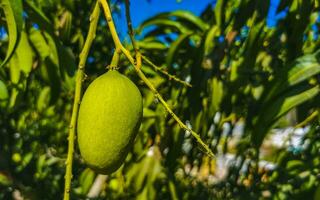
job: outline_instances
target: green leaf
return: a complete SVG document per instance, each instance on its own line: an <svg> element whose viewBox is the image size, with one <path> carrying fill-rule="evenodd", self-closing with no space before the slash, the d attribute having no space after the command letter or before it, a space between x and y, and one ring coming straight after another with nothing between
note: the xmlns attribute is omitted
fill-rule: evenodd
<svg viewBox="0 0 320 200"><path fill-rule="evenodd" d="M265 25L265 21L263 21L253 24L249 32L249 34L247 38L243 47L245 59L248 60L247 63L253 63L253 65L255 61L259 51L262 46L261 40L262 41L263 41L265 36L263 30ZM255 17L253 17L253 23L256 21Z"/></svg>
<svg viewBox="0 0 320 200"><path fill-rule="evenodd" d="M29 43L28 38L26 32L22 31L21 36L16 52L19 62L20 70L26 74L27 75L29 74L32 69L33 59L33 51Z"/></svg>
<svg viewBox="0 0 320 200"><path fill-rule="evenodd" d="M51 51L49 45L48 45L46 40L40 31L33 28L32 28L29 33L30 39L36 50L40 56L41 60L43 60L50 55Z"/></svg>
<svg viewBox="0 0 320 200"><path fill-rule="evenodd" d="M11 81L14 85L15 84L19 83L21 72L23 72L27 75L28 75L32 68L33 60L32 50L29 44L28 39L26 33L22 30L20 40L15 52L11 58L9 62L10 76Z"/></svg>
<svg viewBox="0 0 320 200"><path fill-rule="evenodd" d="M211 92L210 97L211 101L210 110L212 113L216 113L219 110L221 101L222 101L223 95L223 83L220 81L215 77L213 77L211 83Z"/></svg>
<svg viewBox="0 0 320 200"><path fill-rule="evenodd" d="M316 86L299 94L295 96L290 97L286 99L285 100L276 116L275 115L275 119L278 119L289 111L293 108L311 99L316 96L319 92L319 88L320 87Z"/></svg>
<svg viewBox="0 0 320 200"><path fill-rule="evenodd" d="M178 10L173 12L168 13L168 16L171 17L177 17L179 21L181 19L182 19L186 21L195 25L203 31L208 29L209 27L209 25L202 20L202 19L195 15L191 12L182 10Z"/></svg>
<svg viewBox="0 0 320 200"><path fill-rule="evenodd" d="M17 98L19 94L19 92L17 88L13 88L11 91L11 93L9 103L9 108L13 108L15 106Z"/></svg>
<svg viewBox="0 0 320 200"><path fill-rule="evenodd" d="M4 59L0 65L0 68L7 63L13 54L17 46L19 40L21 29L22 31L23 25L22 8L22 4L21 0L1 0L0 3L1 8L5 11L4 12L7 24L9 39L9 43L5 59Z"/></svg>
<svg viewBox="0 0 320 200"><path fill-rule="evenodd" d="M177 31L183 33L189 32L192 30L196 30L196 28L198 28L202 31L207 30L210 26L203 21L203 20L192 13L187 11L177 10L178 11L171 12L167 12L159 14L143 22L141 26L139 27L138 32L140 32L146 27L155 25L160 26L171 27L175 29L175 31ZM188 24L185 22L189 23L189 27L188 29ZM190 25L194 25L191 28Z"/></svg>
<svg viewBox="0 0 320 200"><path fill-rule="evenodd" d="M56 40L56 44L58 51L58 55L59 67L60 75L62 79L63 82L62 83L63 88L69 91L73 91L75 86L75 80L76 64L75 57L72 51L69 47L62 46L59 41Z"/></svg>
<svg viewBox="0 0 320 200"><path fill-rule="evenodd" d="M163 50L167 49L167 46L161 42L157 41L137 41L137 43L140 49L145 49L149 50L150 49L159 50Z"/></svg>
<svg viewBox="0 0 320 200"><path fill-rule="evenodd" d="M61 89L61 79L59 67L59 56L57 50L56 44L54 40L51 36L51 35L46 32L42 33L38 30L34 29L31 29L30 34L30 39L35 47L35 48L40 56L40 57L43 62L41 68L41 72L43 79L47 81L50 85L51 89L51 98L50 103L54 103L59 97L59 96Z"/></svg>
<svg viewBox="0 0 320 200"><path fill-rule="evenodd" d="M65 11L62 16L60 22L60 23L62 27L61 27L59 32L59 36L65 40L69 40L71 35L72 21L72 13L68 11Z"/></svg>
<svg viewBox="0 0 320 200"><path fill-rule="evenodd" d="M4 82L0 80L0 100L4 100L8 98L9 97L7 88Z"/></svg>
<svg viewBox="0 0 320 200"><path fill-rule="evenodd" d="M204 124L203 122L204 118L204 114L203 111L200 111L192 122L193 127L191 128L197 132L199 132L202 127L203 129Z"/></svg>
<svg viewBox="0 0 320 200"><path fill-rule="evenodd" d="M204 48L205 55L207 55L211 52L213 48L215 43L212 41L214 41L214 37L218 35L220 31L219 27L217 26L212 26L208 32L205 39Z"/></svg>
<svg viewBox="0 0 320 200"><path fill-rule="evenodd" d="M154 146L150 147L147 153L139 162L134 164L127 173L127 183L132 186L135 192L139 192L142 196L146 188L147 189L148 189L161 174L162 170L163 170L160 161L160 152L158 147L157 146Z"/></svg>
<svg viewBox="0 0 320 200"><path fill-rule="evenodd" d="M50 85L51 91L50 100L50 104L51 104L55 103L58 99L61 91L61 83L59 74L59 70L57 66L51 59L52 58L47 57L44 62L42 68L43 66L43 71L45 76L47 76Z"/></svg>
<svg viewBox="0 0 320 200"><path fill-rule="evenodd" d="M57 44L53 37L48 33L47 32L43 32L43 34L44 38L47 43L49 47L50 51L49 57L50 59L53 63L53 64L57 66L58 69L59 63L59 57Z"/></svg>
<svg viewBox="0 0 320 200"><path fill-rule="evenodd" d="M36 166L37 170L37 173L40 174L41 174L44 167L45 167L46 156L47 155L43 154L39 156L37 162Z"/></svg>
<svg viewBox="0 0 320 200"><path fill-rule="evenodd" d="M28 152L28 153L24 155L21 163L17 168L17 171L20 172L27 167L27 164L28 166L33 157L34 156L32 152Z"/></svg>
<svg viewBox="0 0 320 200"><path fill-rule="evenodd" d="M166 62L167 66L169 67L171 66L178 49L179 49L180 45L182 45L185 41L189 40L189 36L192 34L189 32L181 35L180 35L178 39L171 44L167 55Z"/></svg>
<svg viewBox="0 0 320 200"><path fill-rule="evenodd" d="M317 54L313 54L309 55L306 55L297 59L295 62L287 67L278 74L274 81L274 83L270 90L268 91L264 101L272 100L273 98L279 94L283 93L288 88L307 80L316 75L320 73L320 63L316 57Z"/></svg>
<svg viewBox="0 0 320 200"><path fill-rule="evenodd" d="M143 118L154 118L158 116L158 114L152 110L148 108L143 108Z"/></svg>
<svg viewBox="0 0 320 200"><path fill-rule="evenodd" d="M19 82L20 76L20 69L19 62L18 58L16 54L14 54L10 60L9 64L10 72L10 78L12 83L17 84Z"/></svg>
<svg viewBox="0 0 320 200"><path fill-rule="evenodd" d="M79 180L81 187L81 193L84 195L88 193L95 178L95 172L89 168L86 168L81 174Z"/></svg>
<svg viewBox="0 0 320 200"><path fill-rule="evenodd" d="M226 2L225 0L218 0L215 6L215 10L214 11L216 23L218 27L221 27L224 22L224 19L225 9L224 9Z"/></svg>
<svg viewBox="0 0 320 200"><path fill-rule="evenodd" d="M155 26L153 25L161 26L170 27L174 29L175 31L183 33L189 32L190 30L185 27L182 23L175 21L174 21L170 19L164 19L152 18L148 20L147 20L141 24L141 25L138 30L138 32L140 32L145 28L149 26Z"/></svg>
<svg viewBox="0 0 320 200"><path fill-rule="evenodd" d="M53 26L51 22L41 10L35 4L34 6L34 1L25 1L26 8L27 8L29 12L28 13L34 22L38 24L42 28L51 34L55 33L54 32Z"/></svg>
<svg viewBox="0 0 320 200"><path fill-rule="evenodd" d="M0 172L0 185L5 186L9 186L13 184L13 182L12 178L8 175L2 172Z"/></svg>
<svg viewBox="0 0 320 200"><path fill-rule="evenodd" d="M303 169L304 166L305 168L305 163L303 161L299 160L292 160L288 161L286 168L286 170L290 171L292 170L301 169L299 170Z"/></svg>
<svg viewBox="0 0 320 200"><path fill-rule="evenodd" d="M319 200L320 198L320 186L319 184L315 191L314 196L314 200Z"/></svg>
<svg viewBox="0 0 320 200"><path fill-rule="evenodd" d="M293 88L293 89L283 94L276 99L271 102L268 106L262 107L259 113L260 113L257 119L254 123L252 141L258 148L260 146L265 136L272 126L277 120L288 112L295 107L315 97L319 92L319 86L312 87L301 85L303 86Z"/></svg>
<svg viewBox="0 0 320 200"><path fill-rule="evenodd" d="M56 44L58 52L59 65L60 69L61 75L63 78L66 78L64 72L70 77L74 76L75 74L76 68L76 64L75 57L71 49L67 47L63 46L57 41L56 40Z"/></svg>
<svg viewBox="0 0 320 200"><path fill-rule="evenodd" d="M43 110L49 106L50 94L50 87L46 86L47 87L44 87L40 93L40 94L37 101L37 107L38 111L42 111Z"/></svg>

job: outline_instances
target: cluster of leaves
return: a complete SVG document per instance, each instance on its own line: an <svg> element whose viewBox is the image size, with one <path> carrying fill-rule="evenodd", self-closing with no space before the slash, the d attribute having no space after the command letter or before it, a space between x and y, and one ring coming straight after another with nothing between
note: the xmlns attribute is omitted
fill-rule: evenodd
<svg viewBox="0 0 320 200"><path fill-rule="evenodd" d="M67 133L71 112L75 82L75 73L78 54L81 50L88 27L90 11L94 1L35 1L5 0L0 2L1 7L0 14L1 18L0 23L1 34L0 43L0 54L2 59L0 70L0 160L0 199L10 199L15 192L20 192L25 198L36 199L60 199L63 191L66 153L67 149ZM95 42L95 49L88 63L88 74L91 79L104 72L107 61L112 57L112 42L105 22L101 19Z"/></svg>
<svg viewBox="0 0 320 200"><path fill-rule="evenodd" d="M139 87L144 97L144 113L143 122L134 146L125 163L117 172L107 177L99 192L101 198L120 199L257 199L261 197L273 199L316 199L320 192L319 179L320 167L319 152L320 142L318 117L308 118L311 113L318 112L320 60L320 39L316 37L312 27L319 26L319 6L316 0L303 0L281 1L278 11L286 10L286 16L274 27L267 26L269 1L257 1L218 0L215 6L210 5L199 17L186 11L177 11L160 14L145 21L136 32L143 34L137 43L142 54L153 60L163 70L192 84L191 88L171 80L144 62L142 69L177 115L199 134L216 154L223 157L232 153L235 157L224 178L217 178L219 159L210 160L202 151L189 133L182 130L134 73L131 67L123 67L119 70L131 77ZM67 148L67 131L70 118L76 63L88 28L90 11L94 1L40 1L1 0L0 30L6 26L8 34L1 37L0 57L4 59L0 68L0 167L0 198L7 199L18 194L31 199L61 199L63 188L64 165ZM309 128L301 143L302 149L291 151L287 148L276 149L269 160L277 166L271 170L258 166L262 158L261 147L272 129L296 125L301 122ZM105 21L101 18L86 68L87 77L86 84L104 71L114 49ZM76 149L72 198L84 200L100 176L85 167ZM128 61L122 60L121 66L129 66ZM291 121L287 116L294 116Z"/></svg>
<svg viewBox="0 0 320 200"><path fill-rule="evenodd" d="M304 148L297 155L286 148L277 150L271 159L276 165L276 170L262 170L259 166L261 145L272 128L292 126L307 119L311 113L317 112L319 97L319 75L320 71L319 40L313 27L319 27L319 6L316 1L281 1L277 11L286 10L286 16L274 27L267 26L269 1L229 1L219 0L214 7L209 6L199 18L185 11L178 11L160 14L144 22L138 31L145 35L139 43L143 53L152 58L157 58L156 62L170 73L191 81L193 87L187 90L168 82L164 82L158 86L164 95L170 100L175 111L186 120L190 121L191 127L203 137L215 152L225 154L234 153L236 156L226 179L218 184L208 187L216 198L227 199L257 199L262 196L278 199L299 198L307 195L311 200L317 187L319 174L318 145L319 145L318 118L302 124L312 127L300 143ZM170 127L171 121L166 119L165 133L160 132L160 147L169 148L166 159L173 158L166 167L175 174L179 168L185 170L186 164L199 168L198 174L201 178L201 168L210 166L195 148L196 144L192 144L192 150L187 152L179 151L185 147L186 140L183 136L177 137L178 133L170 133L175 130ZM244 128L239 140L234 147L229 145L238 134L236 129L239 124L243 124ZM282 159L275 157L279 153L285 154ZM289 120L287 115L294 116L294 120ZM176 158L186 158L186 163Z"/></svg>

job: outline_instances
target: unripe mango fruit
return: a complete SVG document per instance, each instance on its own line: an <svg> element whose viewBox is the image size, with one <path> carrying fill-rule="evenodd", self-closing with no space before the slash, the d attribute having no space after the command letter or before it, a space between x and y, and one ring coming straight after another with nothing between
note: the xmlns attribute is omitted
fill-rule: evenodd
<svg viewBox="0 0 320 200"><path fill-rule="evenodd" d="M117 170L123 163L134 141L140 126L143 112L142 99L140 91L134 83L129 79L115 70L111 70L100 76L91 83L84 94L80 106L77 125L78 138L78 142L81 155L90 168L101 174L109 174Z"/></svg>

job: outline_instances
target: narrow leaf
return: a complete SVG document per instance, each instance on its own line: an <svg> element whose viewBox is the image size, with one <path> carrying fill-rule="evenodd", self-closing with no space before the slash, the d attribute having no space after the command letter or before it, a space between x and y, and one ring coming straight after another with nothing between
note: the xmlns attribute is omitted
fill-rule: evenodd
<svg viewBox="0 0 320 200"><path fill-rule="evenodd" d="M257 120L255 121L253 129L252 142L258 147L260 146L264 138L270 129L276 121L287 113L292 109L297 106L315 97L319 92L319 85L309 89L305 86L301 86L293 89L294 90L289 91L276 99L272 103L272 104L262 109L261 110Z"/></svg>
<svg viewBox="0 0 320 200"><path fill-rule="evenodd" d="M189 33L187 33L180 35L178 39L171 44L168 52L166 62L168 67L171 66L172 63L175 55L176 54L178 49L179 49L179 46L185 42L185 41L189 39L190 34L191 35L190 31Z"/></svg>
<svg viewBox="0 0 320 200"><path fill-rule="evenodd" d="M180 10L179 10L172 12L168 13L168 16L175 17L179 18L189 22L195 25L201 29L203 31L209 28L209 25L205 23L202 19L192 13L192 12Z"/></svg>
<svg viewBox="0 0 320 200"><path fill-rule="evenodd" d="M33 29L32 28L29 34L30 39L36 50L40 56L42 60L43 60L50 55L50 50L51 52L49 45L48 45L46 40L39 30Z"/></svg>
<svg viewBox="0 0 320 200"><path fill-rule="evenodd" d="M4 11L5 16L7 25L9 38L9 42L6 56L5 58L0 65L0 68L7 63L13 54L17 46L22 28L23 26L22 8L22 4L21 0L0 0L0 5L1 7Z"/></svg>
<svg viewBox="0 0 320 200"><path fill-rule="evenodd" d="M53 26L51 22L42 11L38 7L34 5L34 2L30 1L25 1L25 3L26 7L29 12L28 13L33 20L45 30L51 34L53 34L54 33Z"/></svg>
<svg viewBox="0 0 320 200"><path fill-rule="evenodd" d="M9 64L10 72L10 78L12 83L17 84L19 82L20 76L20 69L19 62L18 58L16 54L14 54L10 60Z"/></svg>
<svg viewBox="0 0 320 200"><path fill-rule="evenodd" d="M8 98L9 97L7 88L4 82L0 80L0 100L4 100Z"/></svg>
<svg viewBox="0 0 320 200"><path fill-rule="evenodd" d="M171 27L175 29L175 31L183 33L185 33L189 31L191 31L185 27L182 23L174 21L170 19L164 19L152 18L149 20L145 20L147 21L143 22L141 26L139 27L138 32L140 32L145 28L149 26L155 26L153 25L162 26Z"/></svg>
<svg viewBox="0 0 320 200"><path fill-rule="evenodd" d="M269 91L267 91L267 95L264 99L265 102L273 99L277 95L282 93L287 89L295 85L307 80L316 75L320 73L320 64L318 60L314 54L310 54L312 55L306 55L297 59L294 63L283 69L283 71L278 74L273 83L273 85Z"/></svg>
<svg viewBox="0 0 320 200"><path fill-rule="evenodd" d="M32 68L33 60L33 51L28 40L27 35L24 31L23 31L21 35L21 38L18 45L16 52L19 62L19 64L21 71L25 73L27 75L29 74Z"/></svg>

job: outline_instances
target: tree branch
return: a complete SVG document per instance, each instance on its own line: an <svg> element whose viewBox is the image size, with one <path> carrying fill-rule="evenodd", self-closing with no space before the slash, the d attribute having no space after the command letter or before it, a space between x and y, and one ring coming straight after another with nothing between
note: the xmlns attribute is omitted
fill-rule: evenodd
<svg viewBox="0 0 320 200"><path fill-rule="evenodd" d="M142 59L148 64L152 67L154 68L154 70L159 72L163 74L169 78L169 80L173 80L184 85L188 87L192 87L193 86L189 83L180 79L164 70L160 67L159 67L156 65L150 60L145 56L143 55L141 55Z"/></svg>
<svg viewBox="0 0 320 200"><path fill-rule="evenodd" d="M76 83L74 100L72 112L71 119L69 127L68 144L68 151L66 163L65 181L64 196L64 200L70 200L70 192L72 176L72 168L73 160L74 144L76 132L76 124L81 96L82 88L82 84L84 77L84 71L85 65L90 48L95 37L97 24L99 18L100 12L99 6L97 1L90 17L90 22L88 34L83 48L80 54L80 58L77 72L76 77Z"/></svg>
<svg viewBox="0 0 320 200"><path fill-rule="evenodd" d="M137 57L138 53L139 55L139 49L134 38L134 31L132 26L132 22L130 12L130 0L125 0L126 16L127 23L129 34L133 48Z"/></svg>
<svg viewBox="0 0 320 200"><path fill-rule="evenodd" d="M171 109L153 85L140 69L141 65L138 64L140 63L136 63L134 59L126 48L124 48L120 41L117 33L115 27L111 14L111 12L108 3L104 0L99 0L103 8L104 13L107 20L112 37L115 44L116 48L120 48L123 53L134 67L136 72L138 75L145 83L154 94L157 99L161 102L167 111L174 119L179 125L179 126L185 130L190 132L204 150L207 155L213 159L214 155L210 148L204 143L199 135L195 132L186 126L180 119Z"/></svg>

